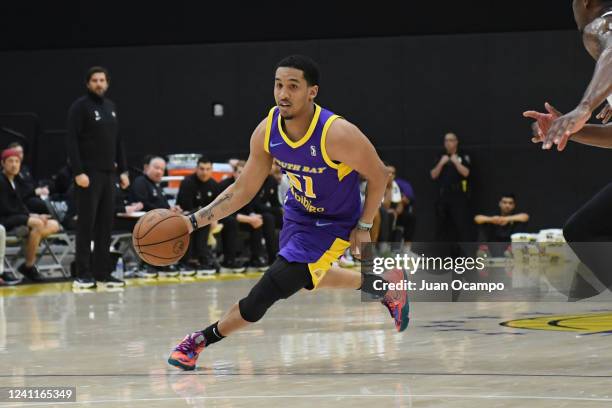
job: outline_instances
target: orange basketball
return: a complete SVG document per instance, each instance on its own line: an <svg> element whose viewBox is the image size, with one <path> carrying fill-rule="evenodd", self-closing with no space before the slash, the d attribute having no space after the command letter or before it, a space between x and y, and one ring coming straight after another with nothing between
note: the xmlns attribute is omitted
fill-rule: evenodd
<svg viewBox="0 0 612 408"><path fill-rule="evenodd" d="M166 209L156 209L148 212L143 216L139 220L135 226L132 235L133 245L140 258L147 263L156 266L165 266L174 264L180 260L186 252L189 246L189 234L188 227L181 215Z"/></svg>

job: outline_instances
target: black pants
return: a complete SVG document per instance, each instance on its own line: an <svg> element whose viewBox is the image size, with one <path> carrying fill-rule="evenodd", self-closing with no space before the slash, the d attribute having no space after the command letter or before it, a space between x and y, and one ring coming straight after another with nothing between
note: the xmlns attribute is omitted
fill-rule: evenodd
<svg viewBox="0 0 612 408"><path fill-rule="evenodd" d="M564 226L563 233L566 240L579 258L606 287L612 288L612 183L610 183L572 215Z"/></svg>
<svg viewBox="0 0 612 408"><path fill-rule="evenodd" d="M213 257L211 249L208 245L208 239L210 231L210 224L193 232L190 239L190 250L187 255L194 259L198 259L202 263L209 262L213 262Z"/></svg>
<svg viewBox="0 0 612 408"><path fill-rule="evenodd" d="M263 224L260 228L256 229L252 228L249 224L239 223L235 217L228 217L221 220L224 226L222 232L224 259L227 262L236 259L238 244L238 233L239 229L249 232L249 241L251 256L252 260L262 256L264 252L262 241L263 237L266 242L266 248L268 259L270 263L274 260L278 251L278 243L275 232L275 216L269 213L262 214Z"/></svg>
<svg viewBox="0 0 612 408"><path fill-rule="evenodd" d="M262 213L266 214L270 214L274 217L275 223L275 228L279 230L282 229L283 225L283 212L281 207L269 207Z"/></svg>
<svg viewBox="0 0 612 408"><path fill-rule="evenodd" d="M5 228L7 232L17 227L24 226L28 226L29 214L15 214L5 217L4 216L2 220L2 224Z"/></svg>
<svg viewBox="0 0 612 408"><path fill-rule="evenodd" d="M42 214L49 214L49 211L45 203L40 197L36 196L28 198L25 203L27 208L33 213Z"/></svg>
<svg viewBox="0 0 612 408"><path fill-rule="evenodd" d="M76 273L79 278L93 278L97 280L105 280L109 278L112 269L109 251L113 219L114 203L114 175L110 172L91 171L87 173L90 183L88 188L75 187L75 195L77 207L76 250ZM94 249L92 257L90 243L93 239L94 243Z"/></svg>
<svg viewBox="0 0 612 408"><path fill-rule="evenodd" d="M381 206L379 209L380 219L380 227L378 241L381 242L387 242L392 240L392 232L394 227L395 221L395 216L387 211L387 209Z"/></svg>
<svg viewBox="0 0 612 408"><path fill-rule="evenodd" d="M403 227L403 239L407 242L411 242L414 235L416 224L416 218L414 214L413 208L410 206L404 207L404 211L399 215L396 224Z"/></svg>
<svg viewBox="0 0 612 408"><path fill-rule="evenodd" d="M441 194L436 206L436 240L442 242L454 242L458 240L460 242L469 242L471 239L471 225L469 222L469 215L468 202L466 194L460 191L450 191Z"/></svg>

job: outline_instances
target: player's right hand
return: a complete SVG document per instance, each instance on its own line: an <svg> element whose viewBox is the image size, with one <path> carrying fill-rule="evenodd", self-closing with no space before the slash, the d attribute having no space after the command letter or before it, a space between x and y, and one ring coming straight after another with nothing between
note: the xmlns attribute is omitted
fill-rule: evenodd
<svg viewBox="0 0 612 408"><path fill-rule="evenodd" d="M548 132L553 121L558 118L564 115L546 101L545 106L547 113L543 113L532 110L527 111L523 112L523 116L529 118L536 120L537 125L538 129L538 135L531 138L533 143L543 143L545 136Z"/></svg>
<svg viewBox="0 0 612 408"><path fill-rule="evenodd" d="M569 112L554 120L546 134L544 141L542 145L542 149L547 150L551 148L555 143L558 151L563 151L572 135L580 131L590 119L592 112L588 106L581 103L576 108Z"/></svg>
<svg viewBox="0 0 612 408"><path fill-rule="evenodd" d="M83 173L81 174L80 174L75 177L75 181L78 186L83 188L87 188L89 186L90 182L88 177L87 174Z"/></svg>
<svg viewBox="0 0 612 408"><path fill-rule="evenodd" d="M366 244L371 242L371 238L370 231L366 231L358 229L359 228L354 228L351 232L349 240L350 240L350 252L352 256L356 259L361 260L362 256L361 252L362 244Z"/></svg>

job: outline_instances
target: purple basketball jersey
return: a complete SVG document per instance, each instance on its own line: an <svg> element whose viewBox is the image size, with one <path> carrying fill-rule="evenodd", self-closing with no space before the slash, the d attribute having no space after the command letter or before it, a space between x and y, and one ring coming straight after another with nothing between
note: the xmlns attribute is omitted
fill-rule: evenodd
<svg viewBox="0 0 612 408"><path fill-rule="evenodd" d="M266 127L265 150L273 156L275 161L289 178L291 185L284 203L284 217L286 221L313 227L315 231L323 229L335 236L346 240L357 222L360 215L359 175L344 163L335 163L328 157L325 147L327 131L332 123L338 116L315 104L315 113L307 133L300 139L294 142L284 133L279 110L275 107L270 110Z"/></svg>

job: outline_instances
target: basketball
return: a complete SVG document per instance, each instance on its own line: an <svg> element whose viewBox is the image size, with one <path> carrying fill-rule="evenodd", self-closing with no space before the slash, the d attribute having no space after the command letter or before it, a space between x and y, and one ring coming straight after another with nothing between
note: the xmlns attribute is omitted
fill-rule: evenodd
<svg viewBox="0 0 612 408"><path fill-rule="evenodd" d="M133 245L137 253L142 260L147 263L156 266L165 266L174 264L183 257L189 246L189 234L188 227L180 214L178 214L166 209L155 209L148 212L143 216L139 220L135 226L132 235Z"/></svg>

